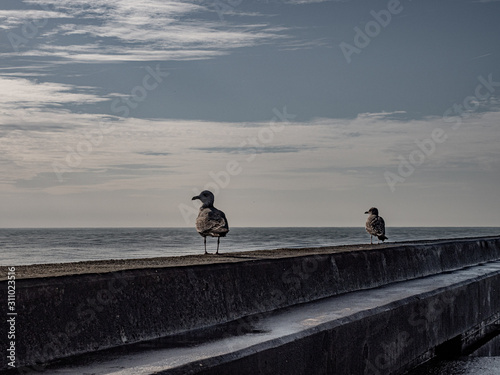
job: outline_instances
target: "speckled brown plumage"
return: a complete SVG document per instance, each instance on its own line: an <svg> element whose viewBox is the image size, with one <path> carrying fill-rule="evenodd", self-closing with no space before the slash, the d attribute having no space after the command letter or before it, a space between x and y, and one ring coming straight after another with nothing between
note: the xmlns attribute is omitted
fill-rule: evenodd
<svg viewBox="0 0 500 375"><path fill-rule="evenodd" d="M378 215L378 208L373 207L364 213L370 215L367 220L365 225L366 231L370 234L371 244L372 242L372 236L376 236L379 240L383 241L389 239L385 235L385 223L382 217Z"/></svg>
<svg viewBox="0 0 500 375"><path fill-rule="evenodd" d="M219 250L220 237L225 237L229 230L228 222L224 212L214 207L214 196L209 190L205 190L198 196L193 197L192 200L199 199L203 203L200 209L196 222L196 228L199 234L204 237L205 254L208 254L206 248L206 237L209 236L218 238L216 255Z"/></svg>

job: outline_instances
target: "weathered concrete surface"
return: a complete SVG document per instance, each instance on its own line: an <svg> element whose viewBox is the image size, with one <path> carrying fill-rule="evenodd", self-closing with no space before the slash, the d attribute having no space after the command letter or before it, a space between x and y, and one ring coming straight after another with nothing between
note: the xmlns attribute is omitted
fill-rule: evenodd
<svg viewBox="0 0 500 375"><path fill-rule="evenodd" d="M136 269L149 269L203 265L235 263L253 260L267 260L288 258L302 256L322 255L343 252L348 252L364 250L384 250L408 245L417 246L434 244L440 241L432 240L417 240L419 241L393 242L372 245L368 244L344 245L310 248L297 248L265 250L243 251L231 253L212 254L207 256L201 254L195 255L133 259L115 259L61 263L24 265L16 266L17 277L22 279L31 278L40 278L62 276L74 276L78 274L87 274L106 273ZM0 281L7 279L7 268L0 268ZM498 236L488 236L480 239L493 239ZM461 238L454 241L467 241L471 238Z"/></svg>
<svg viewBox="0 0 500 375"><path fill-rule="evenodd" d="M500 259L500 238L439 241L424 244L412 244L352 252L323 254L275 259L252 260L229 264L213 264L193 266L127 270L113 273L26 279L17 281L17 347L18 365L22 366L145 340L228 322L253 314L257 314L337 295L450 271L494 260ZM6 368L6 359L2 356L1 369Z"/></svg>
<svg viewBox="0 0 500 375"><path fill-rule="evenodd" d="M425 358L432 356L434 351L461 337L463 332L473 332L486 322L494 323L500 319L497 295L500 287L500 261L446 273L388 285L373 289L354 292L284 309L269 315L260 314L237 323L243 334L236 334L240 329L187 346L184 339L174 345L170 342L151 343L140 348L135 346L127 350L99 353L72 360L70 364L59 364L46 369L52 375L89 374L99 375L202 374L350 374L399 374ZM483 297L482 303L470 303Z"/></svg>
<svg viewBox="0 0 500 375"><path fill-rule="evenodd" d="M425 280L415 280L384 288L377 292L359 293L358 297L364 300L363 304L375 297L380 305L342 319L333 320L307 332L303 332L263 350L254 349L243 356L218 364L211 360L201 366L196 362L174 369L164 370L161 374L177 374L194 373L206 375L254 374L256 369L258 374L319 374L382 375L401 374L434 355L439 346L461 336L464 332L473 331L486 321L491 324L500 322L500 263L492 267L493 273L481 275L478 269L462 272L458 271L451 277L432 276ZM387 293L394 293L399 297L385 306ZM404 296L405 292L413 292L421 288L425 289L427 283L428 292ZM456 284L448 284L455 277ZM459 275L466 276L468 280L462 279ZM351 300L352 306L356 306L356 302ZM199 371L199 367L207 368Z"/></svg>

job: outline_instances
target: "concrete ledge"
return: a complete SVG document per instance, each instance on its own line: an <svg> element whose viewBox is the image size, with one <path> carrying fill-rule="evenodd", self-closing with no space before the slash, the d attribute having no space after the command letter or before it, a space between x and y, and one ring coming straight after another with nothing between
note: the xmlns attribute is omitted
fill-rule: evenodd
<svg viewBox="0 0 500 375"><path fill-rule="evenodd" d="M352 313L323 323L293 334L233 353L192 362L186 365L157 372L162 375L198 374L209 375L283 374L292 375L315 374L384 375L402 374L435 355L444 345L450 345L460 353L460 344L467 340L467 336L489 324L500 323L500 262L495 265L457 272L451 277L447 275L432 276L425 280L416 280L380 288L376 293L381 305L376 307L371 300L375 297L369 292L356 292L346 295L344 302L340 297L332 298L330 305L331 310L348 305L353 306ZM305 313L304 318L315 319L319 314ZM396 295L400 298L386 304L391 294ZM366 300L363 308L357 300ZM425 292L434 287L438 289Z"/></svg>
<svg viewBox="0 0 500 375"><path fill-rule="evenodd" d="M17 280L17 355L19 367L70 356L174 334L227 322L251 315L270 311L341 294L450 271L494 260L500 259L500 237L483 239L436 241L425 244L405 244L400 246L380 247L368 250L290 257L279 259L257 259L227 264L213 264L176 267L126 270L117 272ZM6 358L2 357L0 370L7 367ZM6 289L6 282L1 282L2 291Z"/></svg>
<svg viewBox="0 0 500 375"><path fill-rule="evenodd" d="M354 292L280 310L270 314L259 314L237 322L238 329L229 328L221 335L214 335L202 340L188 341L186 336L170 341L163 340L92 354L50 366L45 370L54 375L84 374L103 375L116 372L121 375L240 374L285 374L290 375L311 374L388 375L400 374L434 355L447 349L460 353L460 344L467 343L469 337L500 320L500 301L497 297L500 286L500 260L456 271L383 286L375 289Z"/></svg>

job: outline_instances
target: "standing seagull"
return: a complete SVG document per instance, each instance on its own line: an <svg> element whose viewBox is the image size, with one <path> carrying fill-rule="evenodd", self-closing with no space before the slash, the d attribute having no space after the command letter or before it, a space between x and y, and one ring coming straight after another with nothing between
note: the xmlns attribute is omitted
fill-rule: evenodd
<svg viewBox="0 0 500 375"><path fill-rule="evenodd" d="M219 249L220 237L225 237L229 230L227 219L224 213L213 206L214 200L214 196L212 192L206 190L201 192L199 196L192 197L192 201L198 199L203 203L200 209L196 222L196 228L199 234L204 237L205 254L208 254L206 248L206 236L218 237L217 246L217 250L216 254L218 254Z"/></svg>
<svg viewBox="0 0 500 375"><path fill-rule="evenodd" d="M364 213L366 214L370 214L366 222L366 231L370 234L371 244L373 244L372 240L372 236L377 236L378 240L383 240L389 239L385 235L385 223L382 217L378 216L378 208L373 207Z"/></svg>

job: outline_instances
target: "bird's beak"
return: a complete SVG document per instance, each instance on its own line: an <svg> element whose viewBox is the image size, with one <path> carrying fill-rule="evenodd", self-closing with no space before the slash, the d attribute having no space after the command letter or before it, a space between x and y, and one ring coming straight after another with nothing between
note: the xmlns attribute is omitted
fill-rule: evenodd
<svg viewBox="0 0 500 375"><path fill-rule="evenodd" d="M196 196L192 198L192 200L196 200L201 198L198 196Z"/></svg>
<svg viewBox="0 0 500 375"><path fill-rule="evenodd" d="M366 211L365 214L369 214L369 211ZM193 199L194 199L194 198L193 197Z"/></svg>

